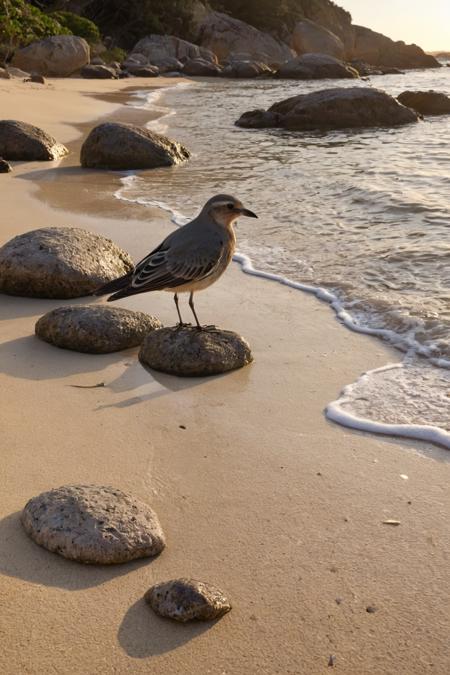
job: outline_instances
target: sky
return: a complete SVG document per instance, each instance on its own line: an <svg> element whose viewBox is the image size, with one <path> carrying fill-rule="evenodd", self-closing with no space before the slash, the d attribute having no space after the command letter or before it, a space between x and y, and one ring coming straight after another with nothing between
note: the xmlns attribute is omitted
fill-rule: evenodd
<svg viewBox="0 0 450 675"><path fill-rule="evenodd" d="M342 6L352 14L353 23L366 26L374 30L382 33L395 40L402 40L408 43L416 43L427 51L446 50L450 51L450 0L337 0L336 4Z"/></svg>

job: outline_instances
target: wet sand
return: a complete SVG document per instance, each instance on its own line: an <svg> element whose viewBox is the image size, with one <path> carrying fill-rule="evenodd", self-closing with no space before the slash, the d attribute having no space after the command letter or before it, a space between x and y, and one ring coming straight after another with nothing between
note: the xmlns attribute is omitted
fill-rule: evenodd
<svg viewBox="0 0 450 675"><path fill-rule="evenodd" d="M330 309L314 298L276 284L246 276L233 264L218 284L197 297L200 320L242 333L252 345L255 361L251 366L223 377L181 380L142 369L135 350L103 356L82 355L53 348L32 336L36 319L63 302L0 297L2 422L0 522L1 671L7 675L61 673L250 674L310 675L335 671L349 675L447 673L450 669L448 635L450 626L448 454L427 445L351 432L327 421L322 412L344 384L355 380L362 372L399 359L399 354L376 340L349 332L338 323ZM71 146L73 155L58 164L24 163L0 178L1 244L19 232L50 225L76 225L110 236L138 259L174 227L158 214L111 200L116 174L79 171L76 166L76 140L101 118L124 113L114 92L130 87L130 82L70 80L51 81L47 87L0 80L0 116L34 122ZM158 559L108 568L81 566L40 549L23 534L17 515L29 497L54 486L78 482L116 485L149 502L158 513L168 539L167 548ZM150 584L177 576L192 576L218 584L230 594L234 610L215 624L179 625L155 617L141 599ZM123 306L156 314L169 326L176 320L171 295L159 293L124 300ZM132 81L136 88L165 84L161 81ZM81 389L70 386L102 383L103 388ZM387 518L401 521L397 528L382 523Z"/></svg>

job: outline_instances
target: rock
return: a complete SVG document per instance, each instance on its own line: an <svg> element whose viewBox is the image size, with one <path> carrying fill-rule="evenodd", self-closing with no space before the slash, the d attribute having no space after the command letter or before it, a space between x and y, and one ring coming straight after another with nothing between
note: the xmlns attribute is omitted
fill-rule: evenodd
<svg viewBox="0 0 450 675"><path fill-rule="evenodd" d="M32 73L29 78L27 78L23 81L28 82L43 84L46 84L46 80L43 76L38 74Z"/></svg>
<svg viewBox="0 0 450 675"><path fill-rule="evenodd" d="M11 77L10 73L4 68L0 67L0 79L10 79Z"/></svg>
<svg viewBox="0 0 450 675"><path fill-rule="evenodd" d="M180 164L189 158L190 153L184 146L146 128L128 124L108 122L96 126L90 133L82 145L80 159L83 167L119 170L144 169Z"/></svg>
<svg viewBox="0 0 450 675"><path fill-rule="evenodd" d="M158 77L160 70L155 66L146 66L136 65L128 68L128 72L132 75L138 77Z"/></svg>
<svg viewBox="0 0 450 675"><path fill-rule="evenodd" d="M359 73L360 77L369 77L375 75L381 75L382 73L381 69L377 67L373 66L369 64L364 61L358 60L352 60L349 65L353 68Z"/></svg>
<svg viewBox="0 0 450 675"><path fill-rule="evenodd" d="M27 232L13 238L0 249L0 292L27 297L54 298L74 298L92 294L98 287L132 270L134 265L128 254L107 238L78 228L60 227L50 227Z"/></svg>
<svg viewBox="0 0 450 675"><path fill-rule="evenodd" d="M268 76L273 74L275 72L266 64L253 61L233 61L225 67L221 73L223 77L236 78L252 78L264 75Z"/></svg>
<svg viewBox="0 0 450 675"><path fill-rule="evenodd" d="M358 78L359 74L355 69L332 56L321 54L304 54L281 65L277 73L278 78L301 79L323 79Z"/></svg>
<svg viewBox="0 0 450 675"><path fill-rule="evenodd" d="M130 53L127 57L123 63L122 62L122 67L128 69L131 67L139 65L140 66L145 66L149 64L148 58L142 54L138 53Z"/></svg>
<svg viewBox="0 0 450 675"><path fill-rule="evenodd" d="M240 368L250 363L253 359L248 343L241 337L233 332L223 330L213 327L200 330L195 327L185 326L164 328L147 335L140 349L139 358L142 363L155 370L178 376L199 377L213 375Z"/></svg>
<svg viewBox="0 0 450 675"><path fill-rule="evenodd" d="M90 59L90 65L106 65L105 61L100 57L98 56L96 56Z"/></svg>
<svg viewBox="0 0 450 675"><path fill-rule="evenodd" d="M294 53L288 45L269 34L261 31L251 25L220 12L210 12L200 23L198 27L198 40L200 44L209 49L218 57L219 61L224 61L234 53L247 53L250 59L259 62L278 65L293 57Z"/></svg>
<svg viewBox="0 0 450 675"><path fill-rule="evenodd" d="M165 538L156 514L146 503L116 488L91 485L69 485L45 492L31 499L24 507L21 518L23 527L27 533L36 543L50 551L69 559L88 564L109 564L122 563L139 558L156 556L165 548Z"/></svg>
<svg viewBox="0 0 450 675"><path fill-rule="evenodd" d="M162 35L152 34L143 38L135 45L130 56L134 56L135 53L143 56L147 58L147 62L161 68L160 63L167 64L167 59L171 59L180 62L197 59L202 59L213 64L217 64L217 59L214 53L208 49L199 46L171 35ZM173 66L169 69L178 70L179 66Z"/></svg>
<svg viewBox="0 0 450 675"><path fill-rule="evenodd" d="M160 73L166 74L170 72L174 72L180 73L183 67L183 63L177 59L173 57L161 57L153 62L151 65L157 67Z"/></svg>
<svg viewBox="0 0 450 675"><path fill-rule="evenodd" d="M407 68L429 68L440 67L441 64L432 56L425 53L421 48L416 45L407 45L401 41L395 42L389 38L368 28L357 25L353 27L354 41L352 53L352 58L362 60L374 65L388 67L393 67L402 69Z"/></svg>
<svg viewBox="0 0 450 675"><path fill-rule="evenodd" d="M30 73L23 70L19 68L11 67L13 66L8 66L7 72L11 78L19 79L23 79L28 78L32 75Z"/></svg>
<svg viewBox="0 0 450 675"><path fill-rule="evenodd" d="M68 153L67 149L64 145L60 144L50 135L38 127L23 122L12 120L0 120L0 154L4 159L22 161L50 161L58 159Z"/></svg>
<svg viewBox="0 0 450 675"><path fill-rule="evenodd" d="M2 158L0 158L0 173L7 173L12 171L12 167L11 166L7 161Z"/></svg>
<svg viewBox="0 0 450 675"><path fill-rule="evenodd" d="M415 112L400 104L395 98L380 90L362 87L328 89L296 96L274 104L266 111L251 111L246 113L235 123L239 126L250 128L272 127L276 126L292 130L311 130L368 127L390 127L418 121L419 117Z"/></svg>
<svg viewBox="0 0 450 675"><path fill-rule="evenodd" d="M144 599L158 615L181 622L193 620L211 621L219 618L231 610L231 605L225 594L218 588L208 583L186 578L181 578L153 585L146 593Z"/></svg>
<svg viewBox="0 0 450 675"><path fill-rule="evenodd" d="M397 97L398 101L403 105L414 110L423 115L439 115L450 114L450 97L444 93L433 91L405 91Z"/></svg>
<svg viewBox="0 0 450 675"><path fill-rule="evenodd" d="M182 72L184 75L193 76L218 76L221 72L221 68L216 64L206 60L199 58L195 59L191 59L186 62L183 67Z"/></svg>
<svg viewBox="0 0 450 675"><path fill-rule="evenodd" d="M391 67L382 67L384 66L380 67L381 73L383 75L389 75L393 74L398 75L403 75L406 73L405 72L397 68Z"/></svg>
<svg viewBox="0 0 450 675"><path fill-rule="evenodd" d="M90 64L85 66L81 69L80 73L83 78L92 79L117 79L117 72L115 69L105 65L94 65Z"/></svg>
<svg viewBox="0 0 450 675"><path fill-rule="evenodd" d="M161 322L156 318L142 312L137 312L118 307L109 307L104 305L84 306L77 305L57 308L42 316L35 325L35 335L44 341L61 348L68 349L84 353L110 353L138 346L151 331L162 327Z"/></svg>
<svg viewBox="0 0 450 675"><path fill-rule="evenodd" d="M311 53L317 53L330 55L338 59L343 60L345 56L345 48L344 44L340 38L328 29L309 20L306 19L296 24L293 32L291 45L298 54Z"/></svg>
<svg viewBox="0 0 450 675"><path fill-rule="evenodd" d="M13 66L45 76L67 77L89 63L90 59L89 45L83 38L72 35L59 35L46 38L40 41L32 43L26 47L16 50L12 62Z"/></svg>

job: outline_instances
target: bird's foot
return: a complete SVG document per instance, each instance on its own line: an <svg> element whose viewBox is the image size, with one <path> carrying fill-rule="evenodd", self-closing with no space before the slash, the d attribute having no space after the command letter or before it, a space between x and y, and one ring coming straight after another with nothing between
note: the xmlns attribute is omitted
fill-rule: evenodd
<svg viewBox="0 0 450 675"><path fill-rule="evenodd" d="M179 322L176 324L176 328L178 329L187 328L185 327L189 327L193 324L181 322Z"/></svg>
<svg viewBox="0 0 450 675"><path fill-rule="evenodd" d="M206 331L217 330L217 327L214 325L197 325L196 328L200 331Z"/></svg>

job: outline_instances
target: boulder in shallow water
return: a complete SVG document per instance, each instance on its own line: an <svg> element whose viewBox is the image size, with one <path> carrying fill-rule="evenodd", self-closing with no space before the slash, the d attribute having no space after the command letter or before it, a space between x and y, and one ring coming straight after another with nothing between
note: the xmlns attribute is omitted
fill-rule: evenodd
<svg viewBox="0 0 450 675"><path fill-rule="evenodd" d="M21 520L25 531L36 543L50 551L77 562L92 564L109 564L122 563L139 558L156 556L165 548L165 538L156 513L145 503L131 495L109 486L84 485L69 485L45 492L31 499L23 509Z"/></svg>
<svg viewBox="0 0 450 675"><path fill-rule="evenodd" d="M50 161L58 159L68 153L67 149L64 145L60 144L51 136L40 128L24 122L13 120L0 120L0 156L7 160L26 161Z"/></svg>
<svg viewBox="0 0 450 675"><path fill-rule="evenodd" d="M41 339L58 347L85 353L109 353L135 347L141 344L147 334L163 326L157 318L141 312L132 311L124 308L101 305L88 305L86 306L66 306L55 309L42 316L35 325L35 334Z"/></svg>
<svg viewBox="0 0 450 675"><path fill-rule="evenodd" d="M291 130L306 130L337 129L367 127L391 127L418 121L419 115L409 108L402 105L394 98L381 90L358 87L328 89L296 96L282 101L273 105L266 111L257 110L244 113L236 123L239 126L248 128L279 127Z"/></svg>
<svg viewBox="0 0 450 675"><path fill-rule="evenodd" d="M208 583L186 578L181 578L157 584L148 590L144 597L146 601L158 615L181 622L193 620L211 621L219 618L231 610L231 604L224 592L219 588Z"/></svg>
<svg viewBox="0 0 450 675"><path fill-rule="evenodd" d="M45 38L16 51L12 60L12 65L26 71L48 76L63 77L70 76L88 63L90 59L90 50L89 45L83 38L72 35L58 35Z"/></svg>
<svg viewBox="0 0 450 675"><path fill-rule="evenodd" d="M314 53L309 53L297 57L281 65L277 73L277 77L289 79L354 79L359 77L358 71L341 61L330 55Z"/></svg>
<svg viewBox="0 0 450 675"><path fill-rule="evenodd" d="M80 157L82 166L86 168L97 168L118 170L147 169L180 164L189 158L190 153L184 146L162 135L143 127L121 123L108 122L96 126L90 133L82 145Z"/></svg>
<svg viewBox="0 0 450 675"><path fill-rule="evenodd" d="M140 350L139 358L143 364L155 370L178 376L189 377L200 377L218 374L240 368L252 362L253 358L248 343L236 333L213 327L198 328L189 326L163 328L153 332L146 336Z"/></svg>
<svg viewBox="0 0 450 675"><path fill-rule="evenodd" d="M129 272L133 269L133 263L129 255L110 240L102 236L79 228L61 227L50 227L31 231L15 237L0 248L0 292L27 297L52 298L72 298L90 295L103 284Z"/></svg>
<svg viewBox="0 0 450 675"><path fill-rule="evenodd" d="M444 93L433 91L405 91L397 97L401 104L410 108L423 115L439 115L450 114L450 97Z"/></svg>

